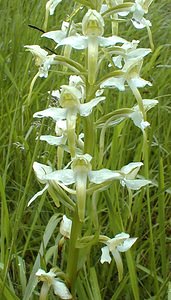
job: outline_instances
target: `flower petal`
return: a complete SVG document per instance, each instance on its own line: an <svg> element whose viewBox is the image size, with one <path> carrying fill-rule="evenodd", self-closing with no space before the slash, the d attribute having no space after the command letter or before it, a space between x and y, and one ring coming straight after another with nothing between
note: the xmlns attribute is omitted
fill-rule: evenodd
<svg viewBox="0 0 171 300"><path fill-rule="evenodd" d="M130 119L132 119L132 120L135 125L136 126L142 130L143 131L145 131L143 130L151 124L146 121L144 121L143 116L141 112L137 110L138 111L131 112L133 113L128 114Z"/></svg>
<svg viewBox="0 0 171 300"><path fill-rule="evenodd" d="M103 47L114 45L118 43L122 43L122 44L128 41L126 41L126 40L118 36L112 35L114 36L108 37L98 37L98 41L100 46Z"/></svg>
<svg viewBox="0 0 171 300"><path fill-rule="evenodd" d="M46 4L46 11L48 8L50 15L53 15L56 7L62 0L49 0Z"/></svg>
<svg viewBox="0 0 171 300"><path fill-rule="evenodd" d="M79 50L84 49L88 47L88 39L87 37L79 36L70 36L66 38L61 41L57 46L58 47L62 45L69 45L73 47L75 49Z"/></svg>
<svg viewBox="0 0 171 300"><path fill-rule="evenodd" d="M121 174L119 172L113 171L106 169L102 169L100 170L94 171L90 171L88 174L88 175L90 182L97 183L95 184L100 184L106 181L113 180L117 180L122 178Z"/></svg>
<svg viewBox="0 0 171 300"><path fill-rule="evenodd" d="M83 116L88 116L92 111L93 107L94 107L100 102L105 100L105 97L97 97L99 98L95 98L88 102L89 103L80 104L80 115Z"/></svg>
<svg viewBox="0 0 171 300"><path fill-rule="evenodd" d="M125 174L126 175L130 173L132 174L133 171L136 171L136 173L134 173L134 177L133 178L129 178L131 179L135 178L135 177L137 174L140 168L143 164L142 162L131 162L133 163L129 163L129 164L124 166L121 168L121 172Z"/></svg>
<svg viewBox="0 0 171 300"><path fill-rule="evenodd" d="M103 265L104 262L108 262L110 265L111 259L108 246L106 246L101 249L102 253L100 261Z"/></svg>
<svg viewBox="0 0 171 300"><path fill-rule="evenodd" d="M31 206L30 205L35 199L38 199L36 198L40 196L48 189L49 185L50 184L46 184L44 188L40 191L35 194L29 201L27 205L27 206Z"/></svg>
<svg viewBox="0 0 171 300"><path fill-rule="evenodd" d="M152 99L143 99L142 102L143 100L143 104L145 111L147 111L154 107L154 106L158 104L158 100Z"/></svg>
<svg viewBox="0 0 171 300"><path fill-rule="evenodd" d="M33 163L33 168L37 178L39 181L40 182L45 184L46 182L47 184L47 180L45 179L45 175L50 173L52 172L52 168L49 166L36 162Z"/></svg>
<svg viewBox="0 0 171 300"><path fill-rule="evenodd" d="M128 52L127 57L130 59L134 59L136 58L141 59L147 55L152 52L151 49L147 48L137 48L139 49L135 49Z"/></svg>
<svg viewBox="0 0 171 300"><path fill-rule="evenodd" d="M49 135L41 135L40 138L41 141L46 141L48 144L53 145L60 146L58 145L63 145L67 142L66 141L67 138L63 136L58 137Z"/></svg>
<svg viewBox="0 0 171 300"><path fill-rule="evenodd" d="M40 47L39 45L26 45L23 47L27 48L27 50L31 52L33 55L37 56L43 60L46 59L46 58L48 54L48 52Z"/></svg>
<svg viewBox="0 0 171 300"><path fill-rule="evenodd" d="M100 86L100 88L111 88L109 87L114 88L114 87L118 88L120 91L124 91L125 89L124 82L125 84L125 79L122 77L118 78L116 77L112 77L110 78L109 78L103 82Z"/></svg>
<svg viewBox="0 0 171 300"><path fill-rule="evenodd" d="M134 85L135 86L141 88L141 87L145 87L147 85L152 86L151 82L147 81L142 78L138 76L137 76L133 78L132 77L131 81ZM128 83L129 85L129 81L128 79Z"/></svg>
<svg viewBox="0 0 171 300"><path fill-rule="evenodd" d="M64 170L59 170L52 172L46 176L45 175L46 180L53 180L61 182L66 185L69 185L75 183L75 179L74 172L70 169L62 169Z"/></svg>
<svg viewBox="0 0 171 300"><path fill-rule="evenodd" d="M133 190L138 190L142 187L147 185L151 183L151 182L152 181L148 180L143 179L145 180L140 179L130 180L124 179L121 183L124 187L124 185L128 186L126 187L129 188Z"/></svg>
<svg viewBox="0 0 171 300"><path fill-rule="evenodd" d="M65 284L65 283L57 279L53 279L53 282L52 283L55 295L59 296L62 299L72 299L72 296L69 290Z"/></svg>
<svg viewBox="0 0 171 300"><path fill-rule="evenodd" d="M56 121L64 119L66 119L67 109L63 108L59 108L51 107L47 109L45 109L45 110L34 113L33 117L40 118L46 117L50 117L54 120Z"/></svg>
<svg viewBox="0 0 171 300"><path fill-rule="evenodd" d="M40 37L45 37L53 40L57 43L61 42L66 36L66 32L65 32L61 30L59 30L55 31L46 32Z"/></svg>
<svg viewBox="0 0 171 300"><path fill-rule="evenodd" d="M117 248L119 252L125 252L130 249L135 242L136 242L137 238L130 238L126 239L125 241L123 241L122 245L118 245Z"/></svg>
<svg viewBox="0 0 171 300"><path fill-rule="evenodd" d="M63 214L63 218L60 224L60 233L65 237L69 239L70 237L71 229L72 225L72 221L64 215Z"/></svg>
<svg viewBox="0 0 171 300"><path fill-rule="evenodd" d="M118 272L119 282L122 280L123 276L123 265L121 256L118 250L116 248L113 252L112 250L112 254L116 263L117 268Z"/></svg>

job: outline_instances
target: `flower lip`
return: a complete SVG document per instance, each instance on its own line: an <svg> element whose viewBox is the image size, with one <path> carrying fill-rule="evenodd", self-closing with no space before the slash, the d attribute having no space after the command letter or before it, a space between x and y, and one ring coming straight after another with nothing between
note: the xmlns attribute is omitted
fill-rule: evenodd
<svg viewBox="0 0 171 300"><path fill-rule="evenodd" d="M99 13L95 10L89 9L87 13L85 15L82 21L82 31L85 36L102 36L104 32L104 21L100 13Z"/></svg>

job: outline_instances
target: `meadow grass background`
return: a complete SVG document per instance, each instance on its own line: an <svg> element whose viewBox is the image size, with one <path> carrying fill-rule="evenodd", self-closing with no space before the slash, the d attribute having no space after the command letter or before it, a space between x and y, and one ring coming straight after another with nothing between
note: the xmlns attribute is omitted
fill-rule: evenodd
<svg viewBox="0 0 171 300"><path fill-rule="evenodd" d="M67 83L67 79L61 73L50 73L47 80L38 78L33 91L32 103L29 107L24 105L29 91L30 82L37 71L31 55L24 50L24 45L37 44L53 48L54 44L40 38L41 33L28 27L31 24L41 28L43 24L45 1L1 1L0 10L0 65L1 69L0 76L0 185L1 211L1 242L0 265L0 287L2 300L21 299L38 299L36 293L30 298L27 283L40 248L43 239L51 251L41 248L41 266L46 266L47 259L49 268L56 263L55 251L58 238L58 223L64 211L63 207L57 209L49 196L45 195L28 208L27 204L30 198L40 189L32 170L32 165L35 160L45 163L53 159L54 151L48 146L35 140L37 134L42 131L46 133L50 132L51 122L42 124L32 119L33 112L47 107L47 91L58 87L62 84ZM114 261L109 265L100 265L99 261L100 253L100 247L93 247L90 259L81 273L78 282L78 294L80 300L93 299L129 299L167 299L168 295L169 271L169 254L170 230L169 226L171 191L171 25L171 5L170 0L154 1L150 8L149 17L153 25L152 29L155 51L145 60L142 74L144 78L152 82L153 86L142 91L144 98L154 98L160 101L158 105L147 114L152 127L148 130L149 138L149 177L154 184L147 193L143 191L134 195L131 219L126 206L127 194L116 184L112 184L109 190L99 195L98 203L99 221L102 233L112 237L123 229L132 235L139 238L130 254L123 255L124 265L124 279L119 285ZM132 125L131 121L126 121L117 127L108 130L106 144L110 145L110 149L106 153L104 160L104 166L112 169L119 168L133 160L138 161L141 156L142 137L140 131ZM130 107L136 102L130 94L109 92L104 109L104 113L119 107ZM67 3L60 5L54 17L50 17L49 30L59 29L62 20L66 19L66 13L73 11L69 0ZM141 46L149 47L148 37L145 30L136 32L128 23L127 28L123 30L122 37L129 39L141 39ZM135 274L132 262L137 270ZM56 299L53 295L48 299ZM46 227L51 217L51 223Z"/></svg>

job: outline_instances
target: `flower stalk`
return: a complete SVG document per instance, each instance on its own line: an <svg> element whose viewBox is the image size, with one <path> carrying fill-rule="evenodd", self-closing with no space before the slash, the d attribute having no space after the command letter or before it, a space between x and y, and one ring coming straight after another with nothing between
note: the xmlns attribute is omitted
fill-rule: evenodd
<svg viewBox="0 0 171 300"><path fill-rule="evenodd" d="M54 293L61 299L76 299L81 296L77 294L76 285L78 276L81 271L82 261L86 262L86 253L91 254L92 245L96 246L99 242L103 244L100 263L109 263L115 259L119 282L123 279L124 268L121 253L127 251L133 246L137 239L124 232L118 233L112 238L100 233L100 223L98 219L98 203L103 192L104 198L111 210L106 218L113 218L112 205L104 192L114 181L118 182L128 195L128 203L125 203L130 212L126 215L126 220L122 220L121 214L119 210L119 220L116 228L111 231L124 230L124 222L127 226L134 200L133 193L152 183L138 174L143 162L133 161L124 165L118 170L104 168L100 169L108 157L111 145L105 145L108 128L117 126L126 119L131 119L131 121L143 135L144 162L148 164L146 127L150 125L147 121L147 111L156 105L156 100L143 99L138 89L152 84L139 76L144 58L152 50L147 48L138 48L139 41L127 41L118 35L119 18L132 14L132 24L137 28L149 28L151 23L143 17L152 1L135 0L135 3L123 3L123 0L114 0L102 5L103 1L99 1L98 10L88 8L82 20L82 35L75 29L81 26L74 23L65 23L60 30L46 32L42 37L50 38L56 43L56 47L65 46L64 50L61 55L48 55L48 52L36 45L26 46L34 55L36 64L39 70L33 79L30 87L29 98L31 97L33 87L37 77L48 77L48 71L53 63L57 69L60 62L64 66L63 72L68 66L74 74L67 78L69 83L61 85L59 89L50 92L55 104L43 110L34 113L34 118L50 118L55 124L55 135L40 135L39 140L57 148L55 162L50 164L49 160L47 165L34 162L33 167L38 181L46 186L31 198L29 205L47 190L59 210L62 203L64 213L59 230L59 241L58 246L64 253L63 258L67 257L66 262L61 264L64 271L56 272L52 269L47 273L41 269L37 271L36 275L43 283L40 293L40 300L46 299L50 288L53 288ZM131 107L112 110L112 97L108 100L105 96L101 96L106 88L117 89L124 93L127 87L130 88L138 104ZM49 15L53 15L56 7L62 0L49 0L46 5L44 29L47 29ZM72 48L80 51L86 49L84 63L72 59ZM112 35L104 38L104 20L102 16L109 17L112 27ZM97 80L101 73L101 66L109 63L109 67L115 68L112 72L108 72ZM118 199L124 194L117 192L116 197L118 210L120 205ZM105 48L106 55L101 55L99 47ZM100 141L96 137L96 130L100 131ZM95 147L98 142L100 150L96 152ZM105 101L110 101L110 105L103 106ZM144 171L148 177L147 165ZM93 225L98 234L90 232L94 230ZM87 204L87 195L91 202ZM101 109L96 109L101 102ZM108 106L110 112L105 112ZM75 14L79 13L79 9L77 9ZM82 253L80 249L84 249L82 258ZM90 164L93 157L93 165ZM115 94L115 102L117 98Z"/></svg>

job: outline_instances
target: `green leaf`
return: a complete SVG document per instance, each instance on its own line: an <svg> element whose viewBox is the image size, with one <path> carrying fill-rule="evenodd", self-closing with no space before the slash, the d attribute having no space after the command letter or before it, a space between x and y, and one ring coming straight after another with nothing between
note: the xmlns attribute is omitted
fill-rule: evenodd
<svg viewBox="0 0 171 300"><path fill-rule="evenodd" d="M31 273L29 279L25 292L23 298L23 300L29 300L38 282L37 278L36 278L35 274L41 266L40 264L41 260L41 258L44 254L44 252L51 237L57 225L61 219L58 214L54 214L50 219L46 227L43 237L42 242L40 246L39 252L36 259ZM7 299L9 300L11 298Z"/></svg>

